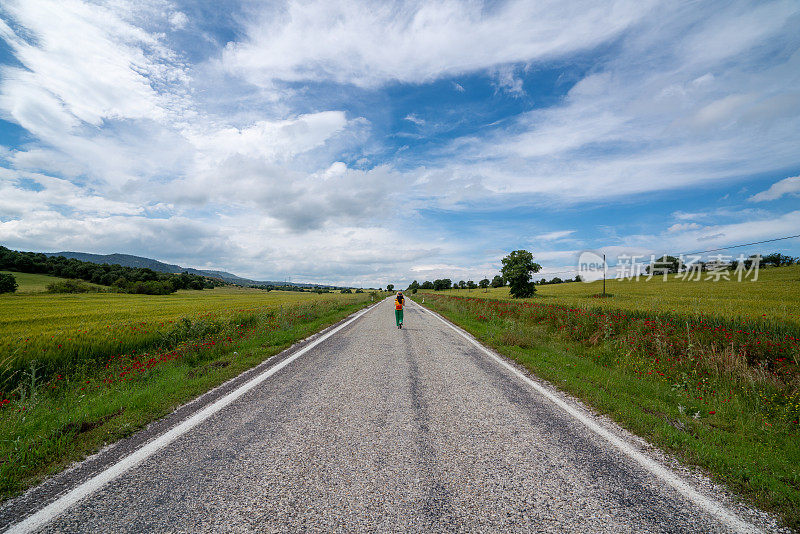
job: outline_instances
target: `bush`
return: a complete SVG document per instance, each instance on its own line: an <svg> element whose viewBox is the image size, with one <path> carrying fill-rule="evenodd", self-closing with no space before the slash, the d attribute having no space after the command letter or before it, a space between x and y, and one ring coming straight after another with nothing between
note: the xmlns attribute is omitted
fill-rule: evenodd
<svg viewBox="0 0 800 534"><path fill-rule="evenodd" d="M161 282L154 280L150 280L146 281L138 281L130 284L122 291L126 293L156 295L165 295L173 292L173 288L169 282Z"/></svg>
<svg viewBox="0 0 800 534"><path fill-rule="evenodd" d="M0 293L12 293L16 291L18 287L15 277L9 273L0 273Z"/></svg>
<svg viewBox="0 0 800 534"><path fill-rule="evenodd" d="M49 293L77 293L100 292L100 289L79 280L67 279L69 280L58 281L51 283L46 286L46 291Z"/></svg>

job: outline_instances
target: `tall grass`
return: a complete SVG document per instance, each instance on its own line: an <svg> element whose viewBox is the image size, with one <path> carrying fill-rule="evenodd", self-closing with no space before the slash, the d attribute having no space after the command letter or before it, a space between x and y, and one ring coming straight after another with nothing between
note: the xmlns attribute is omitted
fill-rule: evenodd
<svg viewBox="0 0 800 534"><path fill-rule="evenodd" d="M589 307L579 308L529 301L515 302L468 298L434 294L425 296L435 306L455 309L475 316L476 320L487 323L488 332L497 332L503 344L525 347L534 338L526 329L545 325L549 332L559 338L591 346L604 343L617 354L616 365L639 375L654 375L684 391L687 395L706 398L718 396L717 383L724 382L728 387L739 388L754 396L770 400L762 408L770 423L780 425L790 431L800 429L800 326L773 321L771 329L762 325L756 330L747 324L723 318L687 316L672 313L653 316L643 312L612 311Z"/></svg>

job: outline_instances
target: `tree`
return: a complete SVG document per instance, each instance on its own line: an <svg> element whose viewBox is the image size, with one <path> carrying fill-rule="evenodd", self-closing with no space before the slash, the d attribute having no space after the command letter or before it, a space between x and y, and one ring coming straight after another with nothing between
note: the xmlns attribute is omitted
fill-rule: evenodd
<svg viewBox="0 0 800 534"><path fill-rule="evenodd" d="M462 280L458 282L458 287L461 289L465 289L466 287L466 282L463 280Z"/></svg>
<svg viewBox="0 0 800 534"><path fill-rule="evenodd" d="M416 293L417 289L421 288L420 287L420 284L415 280L408 286L408 290L412 291L412 293Z"/></svg>
<svg viewBox="0 0 800 534"><path fill-rule="evenodd" d="M792 265L798 262L798 258L796 258L786 255L781 254L776 252L776 253L767 254L761 258L761 265L768 266L773 266L775 267Z"/></svg>
<svg viewBox="0 0 800 534"><path fill-rule="evenodd" d="M434 283L430 281L425 281L420 287L421 289L425 289L430 290L434 289Z"/></svg>
<svg viewBox="0 0 800 534"><path fill-rule="evenodd" d="M531 279L533 273L538 273L541 269L541 265L533 262L533 256L531 252L524 250L516 250L501 260L503 265L501 272L504 279L508 281L512 298L525 298L533 296L536 290L535 286Z"/></svg>
<svg viewBox="0 0 800 534"><path fill-rule="evenodd" d="M450 279L438 279L433 282L433 289L437 291L448 289L451 287L452 283Z"/></svg>
<svg viewBox="0 0 800 534"><path fill-rule="evenodd" d="M492 288L497 288L502 287L505 285L505 281L503 277L501 275L497 275L493 277L491 284Z"/></svg>
<svg viewBox="0 0 800 534"><path fill-rule="evenodd" d="M669 274L674 274L680 272L681 268L681 259L667 255L665 255L656 260L646 267L646 272L653 274L660 274L664 275Z"/></svg>
<svg viewBox="0 0 800 534"><path fill-rule="evenodd" d="M9 273L0 273L0 293L11 293L16 291L18 287L15 277Z"/></svg>
<svg viewBox="0 0 800 534"><path fill-rule="evenodd" d="M466 287L471 290L471 289L475 289L478 287L475 283L474 281L470 280L466 282Z"/></svg>
<svg viewBox="0 0 800 534"><path fill-rule="evenodd" d="M483 278L485 279L480 280L478 284L481 289L485 289L489 287L490 283L490 282L487 278Z"/></svg>
<svg viewBox="0 0 800 534"><path fill-rule="evenodd" d="M386 290L389 292L392 292L394 289L394 285L392 284L390 284L386 286Z"/></svg>

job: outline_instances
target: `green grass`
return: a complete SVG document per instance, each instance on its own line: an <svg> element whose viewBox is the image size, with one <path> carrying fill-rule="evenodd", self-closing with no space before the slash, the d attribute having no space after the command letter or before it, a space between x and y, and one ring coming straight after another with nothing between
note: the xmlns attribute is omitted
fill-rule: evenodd
<svg viewBox="0 0 800 534"><path fill-rule="evenodd" d="M18 284L17 295L35 293L42 293L46 291L46 286L54 282L63 281L68 279L48 275L24 273L8 271L0 271L0 273L10 274L14 276ZM94 287L106 289L105 286L102 286L85 282ZM8 295L2 295L1 298Z"/></svg>
<svg viewBox="0 0 800 534"><path fill-rule="evenodd" d="M627 294L638 294L638 299L621 299L626 313L612 309L613 299L600 303L586 295L595 291L583 284L541 287L544 296L511 302L500 290L488 294L478 290L419 293L415 300L446 316L484 342L560 388L576 396L640 436L707 470L712 476L760 506L779 513L790 527L800 530L800 396L800 373L797 363L800 327L790 314L796 303L787 302L786 294L794 295L796 268L774 269L766 279L767 290L757 288L758 282L742 288L742 306L733 299L714 307L716 295L724 299L730 288L697 292L707 315L701 318L687 302L681 285L671 294L670 289L681 282L671 281L660 285L624 286ZM787 308L775 314L776 302L786 302ZM656 305L659 300L669 302L666 312ZM488 301L481 296L506 297Z"/></svg>
<svg viewBox="0 0 800 534"><path fill-rule="evenodd" d="M736 320L765 318L770 320L800 324L800 264L791 267L761 268L757 281L681 281L671 274L665 283L659 275L648 281L643 278L639 280L606 280L606 291L614 297L603 299L591 297L602 292L602 282L539 285L534 299L549 303L573 306L597 306L606 308L650 313L655 314L669 312L686 315L706 315ZM477 298L510 299L508 287L467 290L449 290L442 293Z"/></svg>
<svg viewBox="0 0 800 534"><path fill-rule="evenodd" d="M210 291L187 291L165 296L107 294L54 295L33 293L0 296L0 347L8 401L0 410L0 497L6 499L108 443L128 435L194 397L270 357L295 342L371 303L369 294L322 294L220 288Z"/></svg>

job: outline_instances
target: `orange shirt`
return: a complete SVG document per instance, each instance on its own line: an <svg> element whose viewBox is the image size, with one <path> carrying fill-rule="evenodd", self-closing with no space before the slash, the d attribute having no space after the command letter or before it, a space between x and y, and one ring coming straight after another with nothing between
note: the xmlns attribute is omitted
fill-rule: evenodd
<svg viewBox="0 0 800 534"><path fill-rule="evenodd" d="M403 300L396 298L395 301L395 306L396 310L402 310L403 308Z"/></svg>

